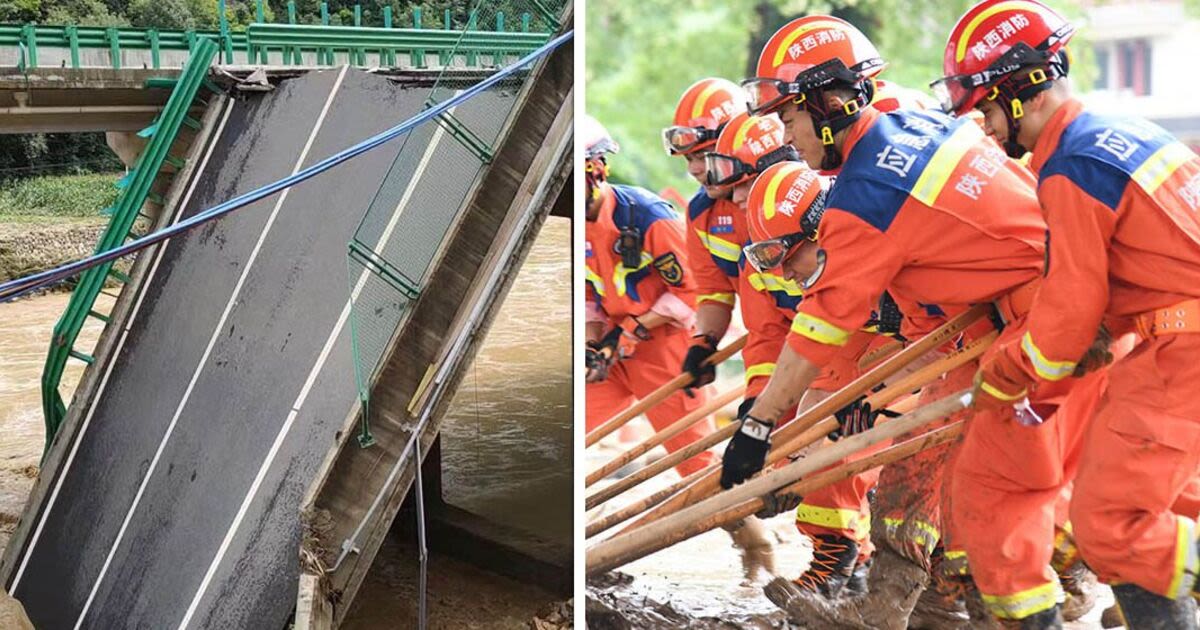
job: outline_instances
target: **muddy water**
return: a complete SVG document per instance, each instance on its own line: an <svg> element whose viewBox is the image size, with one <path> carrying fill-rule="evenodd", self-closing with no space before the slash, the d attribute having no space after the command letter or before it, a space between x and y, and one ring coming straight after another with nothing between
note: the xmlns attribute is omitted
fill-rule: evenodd
<svg viewBox="0 0 1200 630"><path fill-rule="evenodd" d="M448 502L481 515L565 544L571 540L572 396L570 374L571 312L570 221L553 217L544 225L496 318L472 366L467 371L442 430L445 497Z"/></svg>
<svg viewBox="0 0 1200 630"><path fill-rule="evenodd" d="M56 293L0 304L0 548L6 545L35 479L44 441L44 427L41 406L41 376L54 324L66 308L70 294ZM68 401L85 367L79 362L71 359L67 364L60 388L64 400ZM97 320L89 319L77 342L78 348L89 348L99 336L102 326ZM102 295L98 301L98 311L107 312L112 300Z"/></svg>
<svg viewBox="0 0 1200 630"><path fill-rule="evenodd" d="M442 429L444 497L448 502L492 520L562 543L570 543L572 524L572 417L570 367L571 320L570 221L553 217L544 225L451 405ZM527 628L531 619L555 597L536 587L485 572L436 553L429 559L428 608L430 628ZM386 540L347 617L344 627L354 630L415 627L417 559L413 547L392 537Z"/></svg>

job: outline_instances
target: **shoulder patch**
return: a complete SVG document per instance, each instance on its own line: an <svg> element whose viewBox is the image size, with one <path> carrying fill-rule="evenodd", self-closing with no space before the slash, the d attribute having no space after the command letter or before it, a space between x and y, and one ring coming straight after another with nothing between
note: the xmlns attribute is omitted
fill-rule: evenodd
<svg viewBox="0 0 1200 630"><path fill-rule="evenodd" d="M684 273L683 269L673 252L669 252L654 259L653 264L658 271L664 282L673 286L678 286L682 284Z"/></svg>

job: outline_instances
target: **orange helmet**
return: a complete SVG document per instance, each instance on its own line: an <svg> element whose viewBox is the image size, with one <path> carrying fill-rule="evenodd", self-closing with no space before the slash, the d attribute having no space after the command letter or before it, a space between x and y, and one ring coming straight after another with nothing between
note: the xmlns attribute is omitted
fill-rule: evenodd
<svg viewBox="0 0 1200 630"><path fill-rule="evenodd" d="M821 167L829 171L840 167L841 157L834 149L834 134L850 125L858 118L860 110L871 102L874 89L873 79L886 65L873 44L854 26L838 18L824 15L811 15L794 20L781 28L772 36L760 54L756 70L757 76L741 83L748 93L750 112L758 114L775 110L789 101L807 111L813 118L815 132L827 149ZM823 92L831 88L851 89L856 95L836 109L829 109Z"/></svg>
<svg viewBox="0 0 1200 630"><path fill-rule="evenodd" d="M780 266L793 249L805 240L816 241L819 223L824 213L826 197L825 180L803 162L782 162L769 167L754 182L749 193L746 210L751 242L743 250L750 264L761 272Z"/></svg>
<svg viewBox="0 0 1200 630"><path fill-rule="evenodd" d="M854 26L838 18L825 15L811 15L791 21L776 32L761 51L756 70L756 76L741 83L748 93L750 112L757 113L773 111L790 99L802 104L807 93L839 81L853 86L880 73L885 65L874 45Z"/></svg>
<svg viewBox="0 0 1200 630"><path fill-rule="evenodd" d="M976 5L960 18L952 31L945 49L943 67L945 77L931 84L945 112L960 115L970 110L985 97L992 100L1004 95L1015 118L1021 118L1020 103L1049 86L1049 80L1066 75L1066 56L1062 51L1074 33L1074 27L1055 11L1034 0L986 0ZM1019 85L1012 85L1011 75L1026 68L1045 68L1039 72L1035 70Z"/></svg>
<svg viewBox="0 0 1200 630"><path fill-rule="evenodd" d="M746 110L746 95L739 86L728 80L719 78L705 78L691 85L681 97L676 109L672 126L664 128L662 134L664 148L670 155L691 153L705 149L713 144L724 125L734 116Z"/></svg>
<svg viewBox="0 0 1200 630"><path fill-rule="evenodd" d="M777 115L753 116L743 113L733 118L725 127L716 142L715 146L706 156L706 182L711 186L733 186L751 179L772 164L785 160L796 160L798 156L794 148L784 143L784 125Z"/></svg>

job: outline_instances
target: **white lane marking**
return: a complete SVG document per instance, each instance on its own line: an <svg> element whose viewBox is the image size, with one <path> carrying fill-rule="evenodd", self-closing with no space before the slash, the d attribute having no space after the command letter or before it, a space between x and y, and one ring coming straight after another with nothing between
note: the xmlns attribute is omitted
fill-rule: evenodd
<svg viewBox="0 0 1200 630"><path fill-rule="evenodd" d="M358 297L368 278L369 272L364 269L358 280L319 356L258 471L204 577L178 627L182 630L190 623L219 566L262 483L318 377L350 315L353 302ZM429 144L377 245L374 250L379 251L388 243L402 213L409 201L444 134L444 128L438 124Z"/></svg>
<svg viewBox="0 0 1200 630"><path fill-rule="evenodd" d="M287 187L279 195L270 215L247 261L219 320L160 443L140 484L138 490L104 562L74 627L79 630L87 614L144 493L183 411L235 304L246 279L255 262L284 202L292 189ZM349 66L342 67L302 151L295 162L292 175L300 170L312 146Z"/></svg>
<svg viewBox="0 0 1200 630"><path fill-rule="evenodd" d="M153 278L170 242L169 239L160 245L133 307L120 336L93 398L93 403L88 410L66 460L59 473L48 501L40 516L38 524L29 543L25 548L24 555L9 590L15 593L28 563L56 501L59 493L94 414L98 401L105 390L107 383L142 304L148 287ZM176 223L180 214L187 206L196 187L219 140L236 101L228 99L225 104L225 111L184 196L176 207L171 223Z"/></svg>

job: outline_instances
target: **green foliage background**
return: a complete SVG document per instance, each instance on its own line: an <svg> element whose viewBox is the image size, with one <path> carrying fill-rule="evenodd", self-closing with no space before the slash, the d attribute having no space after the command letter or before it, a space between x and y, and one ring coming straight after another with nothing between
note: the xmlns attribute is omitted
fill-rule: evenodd
<svg viewBox="0 0 1200 630"><path fill-rule="evenodd" d="M854 23L874 42L889 65L881 77L911 88L926 89L929 82L941 76L942 49L956 20L975 0L737 0L589 0L586 4L586 107L622 145L622 153L610 161L614 180L637 184L656 191L671 185L687 197L697 186L686 174L682 160L665 155L658 132L671 121L677 99L692 82L705 77L720 76L736 82L752 74L757 55L772 33L790 20L809 13L831 13ZM1095 74L1084 28L1073 41L1072 80L1085 86ZM1047 2L1075 21L1082 16L1082 7L1068 0L1052 0Z"/></svg>

